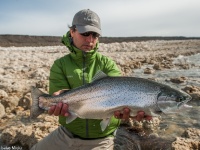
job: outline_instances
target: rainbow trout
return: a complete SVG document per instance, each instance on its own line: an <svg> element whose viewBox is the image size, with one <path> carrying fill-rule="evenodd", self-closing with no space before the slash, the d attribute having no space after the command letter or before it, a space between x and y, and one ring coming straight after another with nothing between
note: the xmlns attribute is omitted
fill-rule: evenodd
<svg viewBox="0 0 200 150"><path fill-rule="evenodd" d="M66 118L66 123L69 123L78 117L88 119L103 119L101 123L102 130L104 130L109 123L109 119L113 116L115 110L122 110L125 106L131 109L131 115L135 116L138 110L143 110L147 114L151 115L156 113L157 111L161 111L165 113L164 114L177 112L181 108L189 101L191 100L191 96L184 92L163 84L157 82L142 78L130 77L109 77L101 72L94 77L94 81L86 85L68 91L57 96L53 96L43 93L38 88L32 87L31 96L32 94L31 118L35 118L46 110L50 109L50 106L55 105L59 102L65 103L69 105L69 110L70 116Z"/></svg>

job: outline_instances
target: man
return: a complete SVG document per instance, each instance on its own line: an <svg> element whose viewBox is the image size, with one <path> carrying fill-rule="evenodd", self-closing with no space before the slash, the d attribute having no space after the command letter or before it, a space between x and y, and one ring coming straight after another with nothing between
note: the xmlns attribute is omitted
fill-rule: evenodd
<svg viewBox="0 0 200 150"><path fill-rule="evenodd" d="M97 51L99 43L97 38L102 34L101 29L100 19L96 13L88 9L84 9L75 14L72 23L70 30L67 34L63 36L62 40L63 44L67 46L71 53L55 61L51 68L49 82L50 80L50 84L49 93L54 95L58 95L64 91L78 87L85 84L90 83L95 74L100 70L107 74L109 76L120 76L120 71L114 61L107 57L100 54ZM114 112L113 116L108 127L102 132L100 125L101 120L91 119L84 119L78 118L66 125L66 119L70 114L68 111L68 104L59 103L55 106L52 106L48 112L50 115L54 115L59 116L59 123L62 125L34 146L31 150L42 150L46 149L50 150L61 149L59 150L66 149L72 150L75 149L87 150L94 149L113 149L114 145L113 141L115 132L120 123L120 119L128 119L130 111L128 108ZM140 112L136 119L140 120L144 116L144 112Z"/></svg>

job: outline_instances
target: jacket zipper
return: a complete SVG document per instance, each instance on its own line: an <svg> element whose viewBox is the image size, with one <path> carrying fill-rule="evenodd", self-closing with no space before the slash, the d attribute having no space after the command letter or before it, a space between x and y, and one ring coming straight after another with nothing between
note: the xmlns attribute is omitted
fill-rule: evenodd
<svg viewBox="0 0 200 150"><path fill-rule="evenodd" d="M85 77L86 63L86 52L83 51L83 66L82 70L83 74L83 85L85 85L86 84ZM89 138L89 130L88 119L86 119L86 138Z"/></svg>

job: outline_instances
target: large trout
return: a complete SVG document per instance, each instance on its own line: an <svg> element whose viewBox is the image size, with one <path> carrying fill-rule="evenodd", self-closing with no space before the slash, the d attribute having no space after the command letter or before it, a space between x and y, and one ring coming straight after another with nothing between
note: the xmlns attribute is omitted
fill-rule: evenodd
<svg viewBox="0 0 200 150"><path fill-rule="evenodd" d="M31 118L35 118L46 110L50 109L50 106L55 105L59 102L65 103L69 105L69 110L70 116L66 118L66 123L69 123L78 117L88 119L103 119L101 123L102 130L104 130L109 123L109 120L116 110L121 110L125 107L128 107L131 111L131 115L136 115L137 110L142 110L150 115L154 114L158 111L164 112L165 114L177 112L182 107L189 101L191 100L191 96L184 92L180 90L171 87L167 85L163 84L143 78L129 77L109 77L101 72L95 76L96 79L92 82L86 85L68 91L62 94L57 96L53 96L43 93L38 89L32 86L32 97Z"/></svg>

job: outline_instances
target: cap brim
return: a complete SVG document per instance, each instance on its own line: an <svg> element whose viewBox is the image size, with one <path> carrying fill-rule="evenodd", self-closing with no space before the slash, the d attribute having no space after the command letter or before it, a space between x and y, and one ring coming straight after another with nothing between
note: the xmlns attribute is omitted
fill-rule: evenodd
<svg viewBox="0 0 200 150"><path fill-rule="evenodd" d="M86 26L76 25L76 27L79 33L91 32L95 32L99 34L100 36L102 34L101 30L93 26L87 25Z"/></svg>

